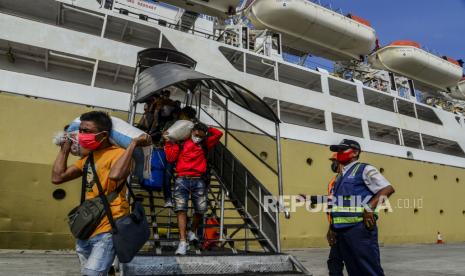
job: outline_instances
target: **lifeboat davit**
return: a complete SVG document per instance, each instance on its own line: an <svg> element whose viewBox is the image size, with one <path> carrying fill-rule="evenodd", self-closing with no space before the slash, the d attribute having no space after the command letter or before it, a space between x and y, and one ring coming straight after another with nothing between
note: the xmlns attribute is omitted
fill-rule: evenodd
<svg viewBox="0 0 465 276"><path fill-rule="evenodd" d="M164 0L160 1L191 11L196 12L200 14L205 14L213 16L224 19L230 15L235 13L236 7L240 4L241 0L207 0Z"/></svg>
<svg viewBox="0 0 465 276"><path fill-rule="evenodd" d="M359 17L353 15L345 16L336 12L323 7L307 0L278 1L268 0L255 0L250 2L245 10L245 14L256 28L261 29L266 29L281 33L282 37L282 44L287 47L301 52L323 57L335 61L340 61L354 59L360 59L360 56L367 55L371 52L375 45L376 39L375 30L371 27L369 22Z"/></svg>
<svg viewBox="0 0 465 276"><path fill-rule="evenodd" d="M465 77L462 78L462 79L452 91L450 95L452 97L456 99L463 100L465 100Z"/></svg>
<svg viewBox="0 0 465 276"><path fill-rule="evenodd" d="M375 69L387 70L397 74L402 75L415 81L421 85L442 90L455 86L461 80L463 73L463 69L458 61L447 57L442 58L426 51L422 49L418 43L410 41L396 41L387 46L381 48L369 56L369 62Z"/></svg>

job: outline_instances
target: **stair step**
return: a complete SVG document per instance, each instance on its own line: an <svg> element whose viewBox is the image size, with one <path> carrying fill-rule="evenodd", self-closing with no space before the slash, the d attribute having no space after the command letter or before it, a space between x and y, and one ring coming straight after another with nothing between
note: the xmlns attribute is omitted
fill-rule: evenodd
<svg viewBox="0 0 465 276"><path fill-rule="evenodd" d="M241 207L226 207L224 208L225 212L227 210L243 210L243 208ZM174 207L165 207L162 205L155 205L152 207L164 209L169 209ZM150 208L149 204L142 203L143 207L145 207ZM191 210L195 207L190 207L192 206L188 207L189 210ZM217 207L218 211L220 208L218 205Z"/></svg>
<svg viewBox="0 0 465 276"><path fill-rule="evenodd" d="M122 275L173 275L177 274L190 275L222 275L226 274L233 275L266 275L273 274L277 275L294 274L298 272L295 267L294 262L291 256L283 254L251 254L235 255L232 251L228 254L221 250L218 255L213 252L203 255L183 256L181 257L172 255L164 256L136 256L131 263L122 264L121 269Z"/></svg>
<svg viewBox="0 0 465 276"><path fill-rule="evenodd" d="M256 227L252 226L245 225L245 228L244 225L245 224L224 224L224 228L239 228L243 227L244 229L257 229ZM177 229L177 223L157 223L157 226L158 228L163 227L169 227ZM220 228L220 226L218 225L203 225L203 228Z"/></svg>

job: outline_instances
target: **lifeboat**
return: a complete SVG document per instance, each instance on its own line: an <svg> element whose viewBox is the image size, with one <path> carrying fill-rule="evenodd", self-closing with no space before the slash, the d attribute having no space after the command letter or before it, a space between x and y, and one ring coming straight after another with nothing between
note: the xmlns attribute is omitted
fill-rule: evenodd
<svg viewBox="0 0 465 276"><path fill-rule="evenodd" d="M442 58L426 51L422 49L418 43L411 41L396 41L387 46L379 49L369 56L369 62L375 69L386 70L404 76L413 80L424 86L437 89L444 90L448 88L456 86L461 79L463 74L463 70L459 62L451 58L447 57Z"/></svg>
<svg viewBox="0 0 465 276"><path fill-rule="evenodd" d="M262 0L250 1L245 10L245 14L255 27L261 29L266 29L281 33L282 37L282 44L291 49L337 61L356 59L360 59L360 56L367 55L371 52L374 47L376 40L375 30L371 27L369 22L361 18L354 15L345 16L336 12L323 7L307 0L278 1Z"/></svg>
<svg viewBox="0 0 465 276"><path fill-rule="evenodd" d="M236 7L240 4L241 0L214 0L210 1L200 0L164 0L160 1L191 11L196 12L200 14L205 14L213 16L224 19L231 15L235 13Z"/></svg>

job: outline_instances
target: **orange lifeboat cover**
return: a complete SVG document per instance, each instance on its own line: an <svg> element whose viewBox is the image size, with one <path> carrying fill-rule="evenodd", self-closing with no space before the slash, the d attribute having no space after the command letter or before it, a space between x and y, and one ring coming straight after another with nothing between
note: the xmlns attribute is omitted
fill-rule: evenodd
<svg viewBox="0 0 465 276"><path fill-rule="evenodd" d="M390 45L395 46L412 46L417 48L421 48L420 44L416 42L412 41L402 40L398 40L400 41L395 41L390 44Z"/></svg>
<svg viewBox="0 0 465 276"><path fill-rule="evenodd" d="M450 57L446 56L443 57L443 58L448 61L458 66L461 66L459 62L456 60Z"/></svg>
<svg viewBox="0 0 465 276"><path fill-rule="evenodd" d="M352 14L348 14L347 17L351 18L351 19L367 26L371 27L371 23L367 20L360 17Z"/></svg>

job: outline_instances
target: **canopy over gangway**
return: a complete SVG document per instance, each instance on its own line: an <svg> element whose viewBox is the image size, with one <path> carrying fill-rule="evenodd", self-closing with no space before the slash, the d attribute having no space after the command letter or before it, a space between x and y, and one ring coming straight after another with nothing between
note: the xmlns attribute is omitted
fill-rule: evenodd
<svg viewBox="0 0 465 276"><path fill-rule="evenodd" d="M181 65L170 63L159 64L145 70L139 74L137 82L137 94L135 98L135 103L142 103L158 92L173 85L183 90L188 89L192 91L200 84L207 88L215 90L222 96L240 106L254 113L275 123L279 123L279 119L273 110L261 99L250 91L239 85L229 81L215 78L211 76L198 72Z"/></svg>

